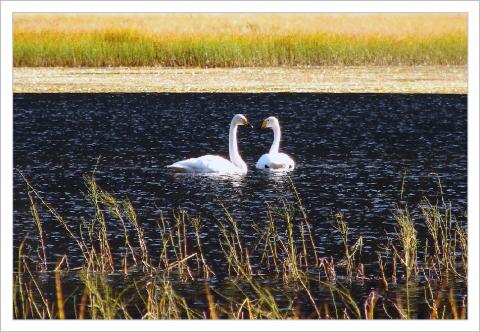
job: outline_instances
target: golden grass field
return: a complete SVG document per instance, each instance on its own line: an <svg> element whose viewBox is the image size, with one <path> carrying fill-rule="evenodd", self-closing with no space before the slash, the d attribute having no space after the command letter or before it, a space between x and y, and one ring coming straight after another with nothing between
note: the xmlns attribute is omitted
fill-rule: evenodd
<svg viewBox="0 0 480 332"><path fill-rule="evenodd" d="M14 67L35 66L95 67L116 66L213 67L255 67L346 65L465 65L467 60L467 16L463 14L147 14L130 14L126 15L110 14L14 14Z"/></svg>
<svg viewBox="0 0 480 332"><path fill-rule="evenodd" d="M235 34L246 35L285 34L296 34L329 33L333 34L365 36L370 35L386 35L398 37L442 35L446 33L459 32L466 33L467 25L467 16L463 14L242 14L237 14L16 14L14 18L14 27L20 31L41 32L45 31L66 32L71 33L121 29L132 29L143 32L166 36L179 35L195 35L199 36Z"/></svg>

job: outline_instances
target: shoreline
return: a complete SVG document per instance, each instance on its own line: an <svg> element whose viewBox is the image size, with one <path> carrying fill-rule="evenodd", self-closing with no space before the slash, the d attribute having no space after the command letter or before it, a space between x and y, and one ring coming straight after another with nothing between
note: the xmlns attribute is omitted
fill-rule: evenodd
<svg viewBox="0 0 480 332"><path fill-rule="evenodd" d="M44 67L13 67L13 93L89 93L114 92L119 93L176 92L196 92L213 93L217 92L244 93L293 92L324 93L420 93L443 94L466 94L468 78L467 66L427 66L345 66L303 67L261 67L215 68L151 67L92 67L88 68Z"/></svg>

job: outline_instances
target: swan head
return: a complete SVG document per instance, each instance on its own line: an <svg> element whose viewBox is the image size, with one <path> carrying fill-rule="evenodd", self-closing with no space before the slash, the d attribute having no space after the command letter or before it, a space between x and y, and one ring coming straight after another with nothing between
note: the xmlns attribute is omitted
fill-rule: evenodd
<svg viewBox="0 0 480 332"><path fill-rule="evenodd" d="M270 116L262 121L261 125L261 129L269 128L273 128L277 126L279 126L279 122L277 118L273 116Z"/></svg>
<svg viewBox="0 0 480 332"><path fill-rule="evenodd" d="M235 114L233 118L231 124L234 125L246 125L252 127L252 126L246 117L242 114Z"/></svg>

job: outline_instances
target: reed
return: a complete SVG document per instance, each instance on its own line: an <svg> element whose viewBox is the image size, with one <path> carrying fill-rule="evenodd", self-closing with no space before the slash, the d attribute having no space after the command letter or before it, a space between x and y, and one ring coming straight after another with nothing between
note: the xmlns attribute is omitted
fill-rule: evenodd
<svg viewBox="0 0 480 332"><path fill-rule="evenodd" d="M351 314L356 319L362 319L360 306L352 296L350 292L344 287L338 283L334 283L319 281L320 285L329 289L333 299L337 298L340 301L334 302L335 306L339 306L341 302L344 306L344 318L350 319ZM336 307L334 311L337 311Z"/></svg>
<svg viewBox="0 0 480 332"><path fill-rule="evenodd" d="M31 213L36 226L37 227L40 245L38 249L37 248L40 261L40 267L41 271L46 272L47 268L46 243L42 226L38 212L36 204L30 192L28 192L28 197L29 197Z"/></svg>
<svg viewBox="0 0 480 332"><path fill-rule="evenodd" d="M267 205L264 219L259 218L251 234L259 240L250 248L234 215L223 204L224 217L217 221L222 254L214 258L221 263L212 267L202 241L202 219L182 209L174 212L170 219L161 214L157 222L160 249L154 256L133 205L127 198L119 199L101 187L93 175L85 177L86 198L92 207L92 218L81 218L83 224L74 230L22 175L29 196L32 216L38 232L37 242L29 238L20 243L14 282L14 314L16 318L67 319L135 319L293 319L297 318L334 319L416 318L419 314L411 302L423 294L429 319L463 319L467 318L466 295L452 291L457 282L465 282L467 275L467 235L465 227L454 216L454 211L441 194L435 203L426 197L417 207L396 209L392 217L396 224L393 234L377 251L379 270L378 276L373 275L369 265L362 265L363 237L359 236L353 244L348 223L343 214L337 213L332 229L338 233L340 251L334 257L324 255L316 243L307 210L302 205L299 192L290 181L293 202L285 200ZM49 270L48 255L42 254L44 229L41 211L49 212L78 245L83 261L72 267L67 253L58 261L54 270ZM366 280L379 284L378 289L362 295L351 292L353 283L362 283ZM205 302L192 298L184 291L200 283ZM65 276L73 273L79 275L79 285L73 289L65 286ZM123 237L125 252L117 253L111 241L113 235ZM47 290L49 275L55 279L53 294ZM426 237L420 239L418 229L421 224L426 230ZM226 287L217 287L218 280L225 280ZM124 277L120 287L116 279L120 274Z"/></svg>
<svg viewBox="0 0 480 332"><path fill-rule="evenodd" d="M189 307L185 299L175 291L170 281L163 279L158 282L154 279L146 283L146 312L142 318L145 319L179 319L183 318L190 319L197 319L202 317Z"/></svg>
<svg viewBox="0 0 480 332"><path fill-rule="evenodd" d="M92 232L89 236L97 236L99 245L96 251L92 245L92 249L100 262L100 272L116 270L113 264L113 259L108 238L108 232L104 213L101 204L101 189L97 185L95 178L86 176L85 181L88 192L87 197L91 202L95 209L95 217L91 226ZM94 230L97 222L99 226L95 233Z"/></svg>
<svg viewBox="0 0 480 332"><path fill-rule="evenodd" d="M447 276L450 273L457 277L466 277L466 271L468 267L466 263L467 247L467 231L461 223L456 221L452 214L451 206L443 202L441 205L433 204L428 200L424 199L421 205L421 211L430 236L432 244L431 253L429 257L434 261L434 266L438 267L439 271ZM463 271L458 272L460 266ZM457 255L458 251L461 255ZM428 251L428 246L425 251Z"/></svg>
<svg viewBox="0 0 480 332"><path fill-rule="evenodd" d="M64 301L61 280L60 271L58 270L56 271L55 272L55 282L57 301L56 301L58 309L58 313L59 319L65 319Z"/></svg>
<svg viewBox="0 0 480 332"><path fill-rule="evenodd" d="M225 223L221 221L219 225L222 236L222 239L220 245L227 259L228 265L228 272L229 276L235 275L238 276L243 276L249 279L252 277L253 273L248 253L248 249L243 246L236 221L228 211L225 206L223 206L225 213Z"/></svg>
<svg viewBox="0 0 480 332"><path fill-rule="evenodd" d="M86 301L88 310L89 318L94 319L127 319L131 317L126 308L127 297L123 297L125 292L130 288L128 286L120 292L116 292L111 282L107 281L107 275L100 273L91 274L93 273L84 272L80 275L82 283L85 289L84 291L87 295L87 299Z"/></svg>
<svg viewBox="0 0 480 332"><path fill-rule="evenodd" d="M280 271L278 263L279 261L279 255L277 247L277 241L278 231L276 223L274 218L272 214L272 210L268 204L267 207L267 225L254 225L254 230L260 235L258 243L255 249L262 251L260 264L265 264L268 270L274 270L278 274Z"/></svg>
<svg viewBox="0 0 480 332"><path fill-rule="evenodd" d="M360 236L355 243L351 247L349 244L349 228L348 224L344 219L344 214L340 212L335 215L336 221L336 225L334 226L341 235L345 253L344 259L340 262L340 266L346 266L346 272L350 280L352 279L353 275L353 271L356 270L360 267L360 263L358 261L358 257L361 256L361 252L363 247L363 238Z"/></svg>
<svg viewBox="0 0 480 332"><path fill-rule="evenodd" d="M15 14L14 19L14 66L108 67L113 66L226 67L307 66L340 65L465 65L467 60L467 25L466 14L415 14L409 15L375 14L356 15L348 14L258 14L184 15L180 14L148 15L72 15L51 14L36 15Z"/></svg>

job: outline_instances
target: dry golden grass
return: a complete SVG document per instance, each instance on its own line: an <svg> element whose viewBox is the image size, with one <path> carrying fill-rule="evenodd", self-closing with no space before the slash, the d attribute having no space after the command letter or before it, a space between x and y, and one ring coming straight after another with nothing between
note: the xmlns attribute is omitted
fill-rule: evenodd
<svg viewBox="0 0 480 332"><path fill-rule="evenodd" d="M467 16L463 14L147 14L130 14L126 15L110 14L15 14L14 19L14 66L180 66L213 67L355 65L466 65L467 43Z"/></svg>
<svg viewBox="0 0 480 332"><path fill-rule="evenodd" d="M186 34L191 35L227 35L231 34L250 35L271 35L324 33L354 36L393 36L399 38L429 36L439 36L449 33L467 33L467 16L463 14L147 14L110 14L95 14L91 15L79 14L15 14L14 19L14 26L16 31L32 32L43 32L47 31L62 32L90 32L95 31L132 29L146 33L151 33L156 35L171 36Z"/></svg>

